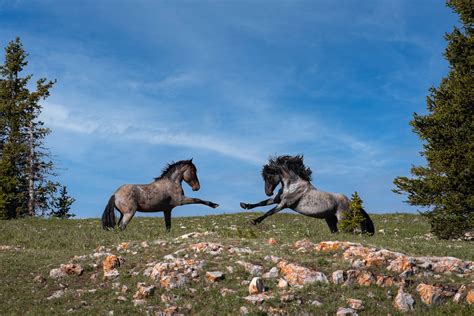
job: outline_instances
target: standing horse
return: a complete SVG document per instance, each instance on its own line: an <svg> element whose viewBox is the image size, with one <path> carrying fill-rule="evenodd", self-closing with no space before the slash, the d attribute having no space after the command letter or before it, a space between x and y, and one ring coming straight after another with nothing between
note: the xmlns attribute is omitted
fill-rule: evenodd
<svg viewBox="0 0 474 316"><path fill-rule="evenodd" d="M116 224L114 209L117 209L121 214L118 223L120 229L124 230L137 211L146 212L164 212L165 224L168 232L171 228L171 210L177 206L189 204L203 204L213 208L220 206L215 203L195 198L185 197L182 185L183 179L195 191L199 190L200 186L197 174L197 170L191 159L168 164L163 171L161 175L149 184L126 184L119 187L115 193L111 196L102 216L102 225L104 229L113 229Z"/></svg>
<svg viewBox="0 0 474 316"><path fill-rule="evenodd" d="M311 183L311 169L305 166L303 162L303 156L280 156L271 159L263 168L262 173L265 183L265 192L267 196L272 196L277 185L281 183L281 188L275 197L260 202L255 204L240 203L241 207L245 209L251 209L260 206L276 204L278 205L251 222L256 225L261 222L267 217L272 215L286 208L289 208L297 212L310 217L319 218L324 218L332 233L338 232L337 224L338 220L344 219L349 212L349 199L343 194L330 193L317 190ZM361 229L362 233L374 234L374 225L368 214L362 209L364 219L361 223Z"/></svg>

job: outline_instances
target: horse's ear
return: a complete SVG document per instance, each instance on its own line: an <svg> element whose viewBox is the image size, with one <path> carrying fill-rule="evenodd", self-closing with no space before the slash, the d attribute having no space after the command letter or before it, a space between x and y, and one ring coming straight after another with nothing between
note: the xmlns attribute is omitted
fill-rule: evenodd
<svg viewBox="0 0 474 316"><path fill-rule="evenodd" d="M191 162L193 161L193 158L192 158L188 161Z"/></svg>

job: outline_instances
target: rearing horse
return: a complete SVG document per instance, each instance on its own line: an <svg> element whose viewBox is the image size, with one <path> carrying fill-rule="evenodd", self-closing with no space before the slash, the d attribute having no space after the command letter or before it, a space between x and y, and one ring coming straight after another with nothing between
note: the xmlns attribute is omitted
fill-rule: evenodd
<svg viewBox="0 0 474 316"><path fill-rule="evenodd" d="M281 183L281 188L275 197L260 202L255 204L240 203L241 207L245 209L251 209L260 206L276 204L278 205L251 222L258 224L267 217L287 208L291 209L306 216L325 219L332 233L338 232L337 224L338 220L344 219L349 212L349 200L344 194L330 193L317 190L311 183L311 169L305 166L303 162L303 156L278 156L270 159L268 163L263 167L262 173L265 183L265 192L267 196L272 196L277 185ZM374 235L374 225L368 214L362 209L362 214L364 218L361 224L361 232Z"/></svg>
<svg viewBox="0 0 474 316"><path fill-rule="evenodd" d="M203 204L213 208L220 206L215 203L195 198L185 197L182 185L183 179L195 191L199 190L200 186L197 174L197 170L191 159L168 164L159 177L155 178L153 182L149 184L126 184L119 187L115 193L111 196L102 216L102 225L104 229L113 229L116 225L115 215L114 210L117 209L121 214L118 223L120 229L124 230L137 211L144 212L164 212L165 223L167 232L171 229L171 211L177 206L189 204Z"/></svg>

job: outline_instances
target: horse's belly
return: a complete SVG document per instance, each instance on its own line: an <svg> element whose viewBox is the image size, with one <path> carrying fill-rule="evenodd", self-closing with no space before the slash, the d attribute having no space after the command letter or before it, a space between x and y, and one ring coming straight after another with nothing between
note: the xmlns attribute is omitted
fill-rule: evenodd
<svg viewBox="0 0 474 316"><path fill-rule="evenodd" d="M324 192L311 192L308 196L301 199L298 203L293 209L295 211L301 214L312 217L319 218L325 218L331 216L335 214L337 208L337 204L335 200L325 194L320 194Z"/></svg>

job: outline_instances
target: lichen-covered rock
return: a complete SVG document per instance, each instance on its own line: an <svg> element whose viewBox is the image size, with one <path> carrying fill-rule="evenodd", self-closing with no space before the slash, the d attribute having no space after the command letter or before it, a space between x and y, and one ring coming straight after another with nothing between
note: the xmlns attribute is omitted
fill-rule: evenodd
<svg viewBox="0 0 474 316"><path fill-rule="evenodd" d="M277 240L274 238L270 238L267 240L267 244L271 245L275 245L278 244Z"/></svg>
<svg viewBox="0 0 474 316"><path fill-rule="evenodd" d="M112 270L120 267L123 261L118 256L114 255L109 255L103 260L102 264L104 273L106 273Z"/></svg>
<svg viewBox="0 0 474 316"><path fill-rule="evenodd" d="M200 242L200 243L193 244L189 246L190 249L196 252L204 252L208 253L212 255L217 255L223 252L224 248L221 244L215 243L204 242Z"/></svg>
<svg viewBox="0 0 474 316"><path fill-rule="evenodd" d="M362 270L358 272L357 279L358 284L364 286L369 286L375 283L375 279L373 275L370 271Z"/></svg>
<svg viewBox="0 0 474 316"><path fill-rule="evenodd" d="M337 270L332 273L332 282L335 284L343 284L346 280L347 279L347 275L345 271L341 270Z"/></svg>
<svg viewBox="0 0 474 316"><path fill-rule="evenodd" d="M363 310L364 308L363 301L359 299L349 298L346 301L349 307L355 310Z"/></svg>
<svg viewBox="0 0 474 316"><path fill-rule="evenodd" d="M247 262L242 261L238 260L240 261L236 261L236 263L242 266L246 271L252 275L257 276L261 275L263 271L263 267L259 265L257 265Z"/></svg>
<svg viewBox="0 0 474 316"><path fill-rule="evenodd" d="M277 265L283 275L290 285L303 285L311 283L318 282L328 283L328 280L324 273L312 270L305 267L300 266L296 264L288 263L285 261L280 261Z"/></svg>
<svg viewBox="0 0 474 316"><path fill-rule="evenodd" d="M396 284L391 276L379 275L377 276L376 277L376 285L382 287L390 287Z"/></svg>
<svg viewBox="0 0 474 316"><path fill-rule="evenodd" d="M262 279L258 277L254 277L251 281L248 288L249 292L250 295L254 294L263 293L265 289Z"/></svg>
<svg viewBox="0 0 474 316"><path fill-rule="evenodd" d="M56 291L50 296L46 298L48 299L46 300L51 300L56 299L61 297L65 294L65 290L61 289Z"/></svg>
<svg viewBox="0 0 474 316"><path fill-rule="evenodd" d="M466 298L466 302L471 305L474 304L474 289L470 289L467 293Z"/></svg>
<svg viewBox="0 0 474 316"><path fill-rule="evenodd" d="M439 304L442 300L443 296L442 293L442 289L439 287L427 284L421 283L416 288L416 290L419 294L421 299L426 305Z"/></svg>
<svg viewBox="0 0 474 316"><path fill-rule="evenodd" d="M217 271L210 271L206 272L206 279L211 282L216 282L224 279L225 278L225 274L223 272Z"/></svg>
<svg viewBox="0 0 474 316"><path fill-rule="evenodd" d="M391 261L390 262L388 268L387 266L387 270L395 272L401 273L405 271L414 267L416 263L415 259L411 257L403 256L399 256L399 257Z"/></svg>
<svg viewBox="0 0 474 316"><path fill-rule="evenodd" d="M138 282L140 283L137 283L137 290L133 297L134 300L139 300L147 298L152 295L153 295L156 288L155 286L151 285L150 286L146 286L146 284L142 282Z"/></svg>
<svg viewBox="0 0 474 316"><path fill-rule="evenodd" d="M59 268L52 269L49 274L51 278L57 279L60 278L70 275L74 275L81 276L84 270L80 265L77 264L69 263L67 264L61 264Z"/></svg>
<svg viewBox="0 0 474 316"><path fill-rule="evenodd" d="M394 308L398 310L403 312L407 312L413 310L414 308L414 304L415 302L411 294L404 292L403 286L400 286L400 287L393 303Z"/></svg>

